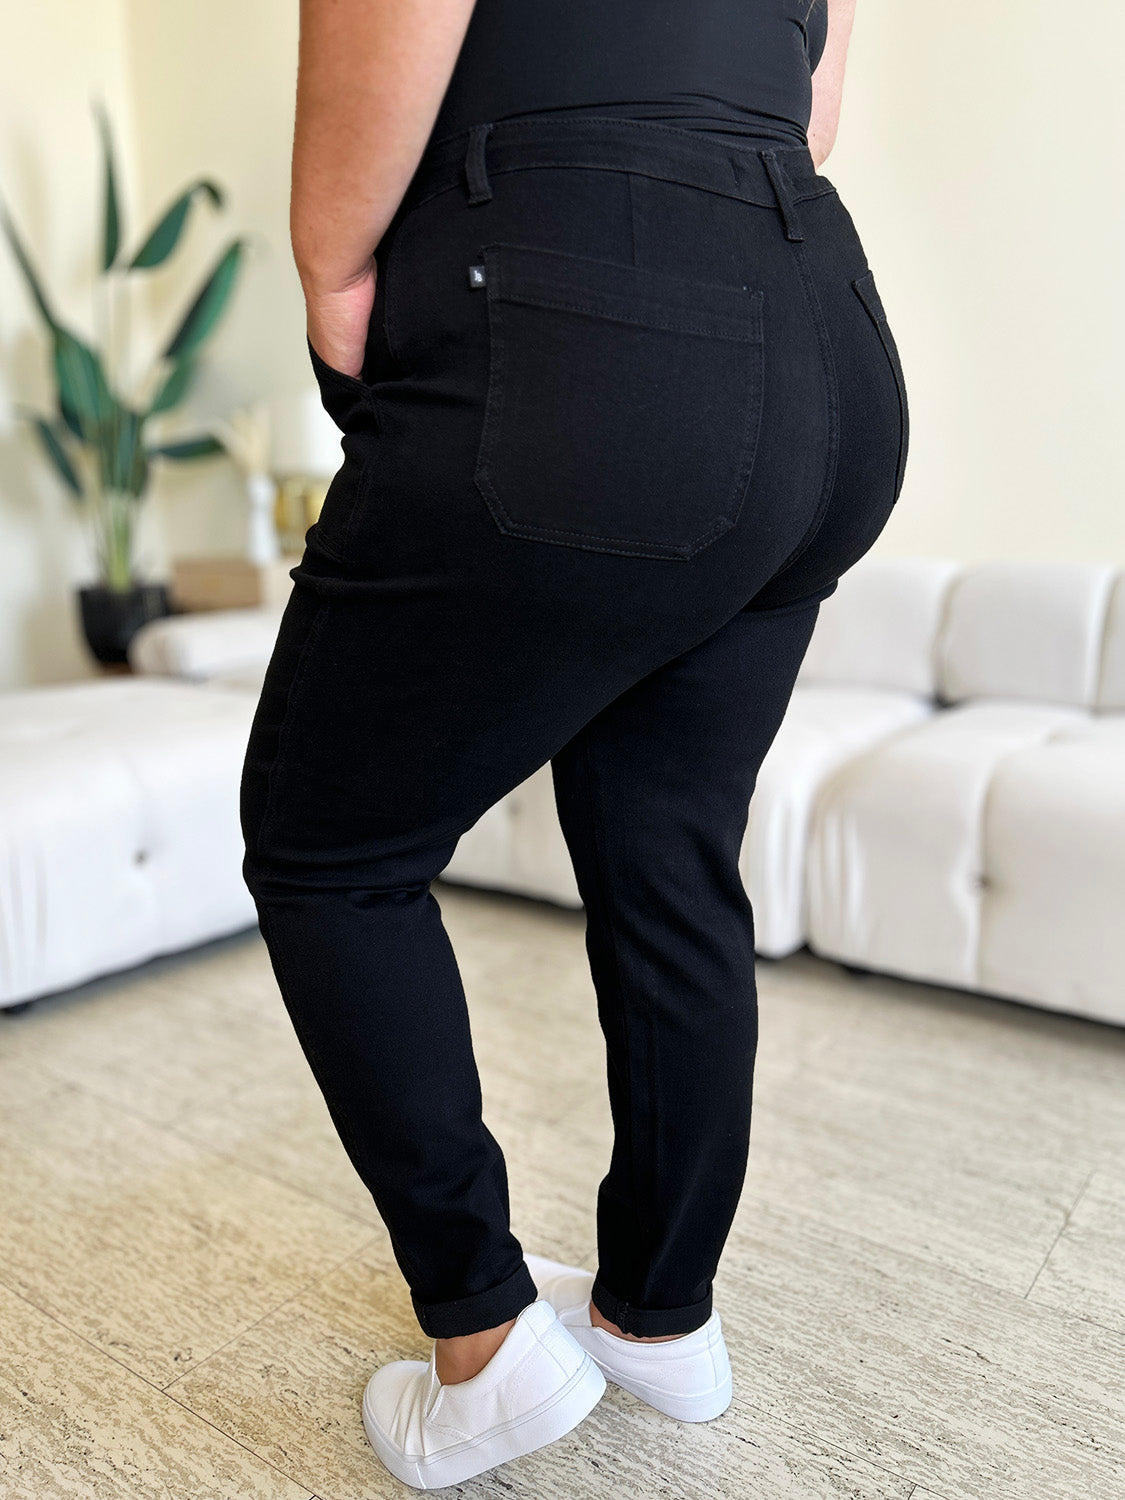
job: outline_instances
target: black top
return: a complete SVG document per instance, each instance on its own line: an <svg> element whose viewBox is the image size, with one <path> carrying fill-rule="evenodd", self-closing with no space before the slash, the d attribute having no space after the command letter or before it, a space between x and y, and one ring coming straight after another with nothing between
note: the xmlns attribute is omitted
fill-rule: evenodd
<svg viewBox="0 0 1125 1500"><path fill-rule="evenodd" d="M761 135L804 146L811 108L811 76L825 47L828 0L478 0L430 139L434 143L477 123L530 113L607 114L666 123L722 137Z"/></svg>

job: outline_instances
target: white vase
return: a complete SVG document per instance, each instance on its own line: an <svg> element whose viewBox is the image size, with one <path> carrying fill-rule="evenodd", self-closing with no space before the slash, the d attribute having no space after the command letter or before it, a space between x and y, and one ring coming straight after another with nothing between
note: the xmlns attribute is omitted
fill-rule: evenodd
<svg viewBox="0 0 1125 1500"><path fill-rule="evenodd" d="M252 563L260 565L274 561L280 554L280 545L275 523L276 483L269 473L251 473L246 476L248 504L246 555Z"/></svg>

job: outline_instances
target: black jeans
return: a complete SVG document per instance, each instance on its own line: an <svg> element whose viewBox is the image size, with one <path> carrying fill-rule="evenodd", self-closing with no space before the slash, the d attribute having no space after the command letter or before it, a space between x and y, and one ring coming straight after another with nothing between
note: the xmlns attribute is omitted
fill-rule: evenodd
<svg viewBox="0 0 1125 1500"><path fill-rule="evenodd" d="M757 772L781 722L821 602L877 537L899 495L907 445L906 395L898 355L852 218L806 151L618 119L521 117L431 143L377 252L377 293L362 377L336 372L309 346L324 403L342 430L343 459L298 566L250 735L241 788L246 875L285 1004L344 1145L382 1215L423 1331L435 1338L478 1331L514 1317L536 1294L510 1219L504 1155L485 1123L462 983L431 887L463 834L491 805L550 759L560 817L586 910L588 953L604 1035L615 1144L597 1195L597 1307L627 1333L689 1332L710 1315L712 1280L745 1180L757 1031L752 914L737 862Z"/></svg>

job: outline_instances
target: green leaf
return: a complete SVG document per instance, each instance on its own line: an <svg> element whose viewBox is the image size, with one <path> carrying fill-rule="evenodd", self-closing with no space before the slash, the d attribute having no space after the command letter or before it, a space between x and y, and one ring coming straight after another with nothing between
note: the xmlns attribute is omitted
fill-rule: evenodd
<svg viewBox="0 0 1125 1500"><path fill-rule="evenodd" d="M165 357L180 358L194 351L208 337L219 318L235 282L239 269L245 241L236 238L224 251L164 351Z"/></svg>
<svg viewBox="0 0 1125 1500"><path fill-rule="evenodd" d="M103 250L102 271L109 270L114 264L120 245L120 220L111 126L103 103L95 106L102 144L104 165Z"/></svg>
<svg viewBox="0 0 1125 1500"><path fill-rule="evenodd" d="M61 440L60 435L51 423L37 413L24 413L35 426L43 447L65 485L78 497L84 493L81 481Z"/></svg>
<svg viewBox="0 0 1125 1500"><path fill-rule="evenodd" d="M56 391L57 419L77 437L84 440L85 435L80 422L75 412L66 406L62 398L61 391Z"/></svg>
<svg viewBox="0 0 1125 1500"><path fill-rule="evenodd" d="M48 327L53 330L57 327L57 321L48 302L41 283L12 220L5 204L0 199L0 217L7 237L35 302Z"/></svg>
<svg viewBox="0 0 1125 1500"><path fill-rule="evenodd" d="M149 470L149 456L141 440L140 425L138 424L136 439L132 449L130 467L128 471L126 487L127 491L138 499L147 485Z"/></svg>
<svg viewBox="0 0 1125 1500"><path fill-rule="evenodd" d="M167 375L157 391L147 413L151 415L168 410L180 402L186 394L195 375L196 367L194 359L189 355L177 361Z"/></svg>
<svg viewBox="0 0 1125 1500"><path fill-rule="evenodd" d="M151 268L164 262L174 250L182 234L189 210L196 194L201 193L208 197L216 208L223 206L222 190L210 180L201 179L190 186L170 205L153 228L129 264L130 268Z"/></svg>
<svg viewBox="0 0 1125 1500"><path fill-rule="evenodd" d="M134 483L137 470L137 450L143 451L141 436L142 421L138 411L116 402L111 416L101 425L98 438L102 459L103 480L107 488L135 494Z"/></svg>
<svg viewBox="0 0 1125 1500"><path fill-rule="evenodd" d="M110 391L98 353L63 326L55 324L54 365L64 419L69 427L88 441L94 441L99 425L107 420L118 403Z"/></svg>
<svg viewBox="0 0 1125 1500"><path fill-rule="evenodd" d="M159 456L177 460L189 460L213 455L225 451L223 445L212 435L204 435L157 446L149 449L147 454L150 458Z"/></svg>

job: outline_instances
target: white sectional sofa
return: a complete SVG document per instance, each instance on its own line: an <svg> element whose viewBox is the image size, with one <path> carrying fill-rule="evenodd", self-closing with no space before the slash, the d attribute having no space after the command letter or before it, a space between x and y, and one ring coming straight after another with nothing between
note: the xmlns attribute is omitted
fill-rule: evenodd
<svg viewBox="0 0 1125 1500"><path fill-rule="evenodd" d="M969 988L1119 1023L1125 1022L1125 574L1106 565L995 564L960 571L949 578L931 653L938 710L848 759L819 786L806 852L806 938L812 950L853 965ZM854 604L851 577L837 591L844 612ZM834 596L825 604L824 630L832 633ZM826 667L810 652L809 673ZM842 670L858 674L859 659Z"/></svg>
<svg viewBox="0 0 1125 1500"><path fill-rule="evenodd" d="M1125 1025L1125 571L1101 564L1003 563L968 566L949 559L865 557L824 603L783 725L761 769L742 848L742 872L753 903L757 951L779 959L802 946L849 966L953 985ZM112 761L115 715L127 702L131 728L118 738L143 746L145 811L110 817L131 835L102 841L90 831L97 817L57 810L51 821L59 860L41 864L36 901L0 888L0 1006L254 921L241 878L236 786L246 732L281 613L277 608L170 617L144 626L129 653L138 679L9 694L0 765L20 741L47 745L68 694L86 692L87 729L72 720L69 747L30 755L25 810L84 762ZM577 889L556 816L549 767L543 767L483 816L462 839L443 878L579 906ZM144 874L128 854L144 846L154 851ZM176 833L190 795L194 828ZM141 732L146 713L165 727Z"/></svg>
<svg viewBox="0 0 1125 1500"><path fill-rule="evenodd" d="M0 1007L10 1007L246 926L257 918L242 878L238 791L240 767L256 697L252 692L223 690L165 678L118 677L0 694Z"/></svg>
<svg viewBox="0 0 1125 1500"><path fill-rule="evenodd" d="M867 558L849 572L824 604L783 725L761 769L741 853L742 873L753 904L757 952L778 959L802 946L851 966L970 989L1125 1025L1125 572L1104 565L1008 563L964 567L951 560ZM579 904L554 814L549 769L544 768L497 806L462 840L445 877Z"/></svg>

